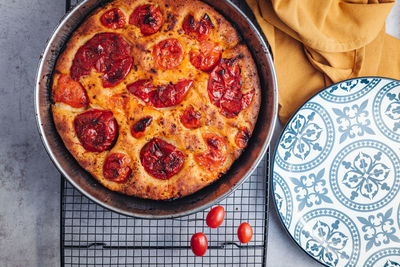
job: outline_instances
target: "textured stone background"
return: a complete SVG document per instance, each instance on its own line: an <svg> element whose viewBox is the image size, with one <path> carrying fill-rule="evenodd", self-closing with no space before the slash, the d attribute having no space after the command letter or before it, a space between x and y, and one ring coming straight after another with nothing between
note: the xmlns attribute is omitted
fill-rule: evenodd
<svg viewBox="0 0 400 267"><path fill-rule="evenodd" d="M33 104L33 97L36 69L40 54L44 48L45 42L64 13L65 5L65 0L0 0L0 154L0 266L59 266L60 177L44 150L37 132ZM290 239L280 224L272 207L270 219L268 258L269 266L293 266L293 262L301 266L319 265L302 252ZM400 3L398 2L388 19L387 31L394 36L400 38Z"/></svg>
<svg viewBox="0 0 400 267"><path fill-rule="evenodd" d="M59 266L59 207L60 177L57 171L50 161L41 143L36 127L33 103L35 77L38 61L47 39L51 34L55 26L64 13L65 0L0 0L0 144L0 266Z"/></svg>

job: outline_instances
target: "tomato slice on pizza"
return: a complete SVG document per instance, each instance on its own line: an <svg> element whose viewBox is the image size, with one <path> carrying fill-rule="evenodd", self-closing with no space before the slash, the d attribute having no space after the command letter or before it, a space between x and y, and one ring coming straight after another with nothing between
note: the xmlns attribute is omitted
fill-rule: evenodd
<svg viewBox="0 0 400 267"><path fill-rule="evenodd" d="M111 190L138 197L159 200L171 199L189 195L217 180L222 174L226 173L247 146L256 123L260 105L261 89L256 66L248 49L233 26L222 16L208 5L198 0L158 0L147 2L136 0L114 0L93 12L73 34L58 59L53 77L52 96L52 113L57 130L67 148L80 165L102 184Z"/></svg>

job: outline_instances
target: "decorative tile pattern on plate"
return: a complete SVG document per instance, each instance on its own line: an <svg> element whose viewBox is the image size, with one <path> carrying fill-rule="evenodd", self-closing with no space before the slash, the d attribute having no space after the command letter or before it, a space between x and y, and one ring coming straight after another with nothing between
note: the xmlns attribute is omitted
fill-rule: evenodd
<svg viewBox="0 0 400 267"><path fill-rule="evenodd" d="M295 115L289 122L279 144L279 148L276 153L275 162L282 168L292 172L302 172L314 168L323 162L333 148L334 133L333 122L326 109L317 103L309 102L302 106L303 113Z"/></svg>
<svg viewBox="0 0 400 267"><path fill-rule="evenodd" d="M338 152L331 165L330 180L332 190L336 198L345 206L351 209L363 211L375 210L384 206L391 202L398 192L400 187L400 161L396 153L388 146L378 141L366 139L354 142L348 145Z"/></svg>
<svg viewBox="0 0 400 267"><path fill-rule="evenodd" d="M400 266L400 200L398 196L400 188L400 81L384 78L366 77L344 81L327 88L313 97L301 107L288 123L281 136L275 154L273 166L273 195L281 220L296 242L311 256L327 266Z"/></svg>
<svg viewBox="0 0 400 267"><path fill-rule="evenodd" d="M400 81L393 81L393 82L386 84L378 93L374 99L373 108L374 118L379 130L387 137L395 141L400 141L400 93L398 89L400 85Z"/></svg>
<svg viewBox="0 0 400 267"><path fill-rule="evenodd" d="M307 213L301 218L295 226L294 235L295 240L311 255L323 263L330 266L354 266L358 261L360 250L360 236L357 228L353 221L346 215L340 211L333 209L316 209Z"/></svg>

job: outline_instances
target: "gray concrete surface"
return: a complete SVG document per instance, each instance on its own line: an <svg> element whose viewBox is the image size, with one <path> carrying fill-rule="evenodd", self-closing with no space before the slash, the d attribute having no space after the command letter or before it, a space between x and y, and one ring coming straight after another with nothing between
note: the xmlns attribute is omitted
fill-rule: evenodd
<svg viewBox="0 0 400 267"><path fill-rule="evenodd" d="M59 266L59 211L60 177L50 161L41 143L36 127L33 104L34 82L39 56L43 49L46 41L56 24L64 13L65 0L0 0L0 150L0 266Z"/></svg>
<svg viewBox="0 0 400 267"><path fill-rule="evenodd" d="M64 13L65 0L0 0L0 154L0 266L59 266L59 259L60 179L58 173L50 161L42 145L36 129L33 105L33 92L36 68L39 57L46 41L55 26ZM300 250L287 235L277 218L273 207L271 205L268 251L268 266L304 266L320 266ZM388 19L387 31L400 39L400 3L398 2Z"/></svg>

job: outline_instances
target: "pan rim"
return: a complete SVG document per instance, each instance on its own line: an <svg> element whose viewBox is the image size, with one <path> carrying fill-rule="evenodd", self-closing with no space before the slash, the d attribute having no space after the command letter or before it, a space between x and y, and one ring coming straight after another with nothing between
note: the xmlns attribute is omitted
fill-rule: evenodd
<svg viewBox="0 0 400 267"><path fill-rule="evenodd" d="M47 63L45 60L45 55L49 54L53 44L57 36L57 34L70 19L74 15L91 0L84 0L63 16L48 40L39 60L36 77L35 88L35 115L39 134L43 144L51 160L59 172L81 193L92 201L108 209L123 215L139 218L150 219L167 219L180 217L192 214L204 210L228 197L250 177L263 158L269 146L274 130L276 122L278 106L278 89L276 76L271 55L268 50L267 42L256 27L240 8L228 0L222 0L238 13L246 22L253 31L260 44L265 51L268 63L271 72L273 97L271 121L269 128L269 133L263 143L262 148L246 173L241 177L239 181L223 194L211 201L193 209L174 213L160 215L139 213L125 210L106 203L97 198L88 192L73 179L68 174L57 159L49 142L44 129L41 115L40 96L40 85L42 78L44 68ZM95 4L91 9L93 10L100 5L103 1ZM212 6L208 1L206 3ZM88 15L84 15L83 19Z"/></svg>

